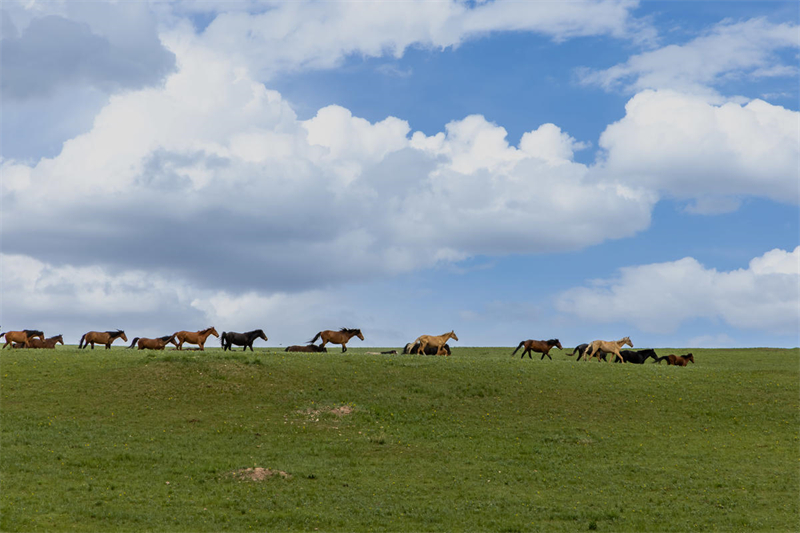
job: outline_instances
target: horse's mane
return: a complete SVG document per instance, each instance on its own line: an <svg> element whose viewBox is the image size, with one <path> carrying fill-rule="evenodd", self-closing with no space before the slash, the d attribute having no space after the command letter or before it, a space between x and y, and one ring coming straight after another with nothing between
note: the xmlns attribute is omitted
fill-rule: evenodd
<svg viewBox="0 0 800 533"><path fill-rule="evenodd" d="M24 332L27 336L43 335L43 332L38 330L31 330L25 329Z"/></svg>
<svg viewBox="0 0 800 533"><path fill-rule="evenodd" d="M198 333L202 334L207 332L214 328L212 325L211 327L205 328L205 329L198 332Z"/></svg>
<svg viewBox="0 0 800 533"><path fill-rule="evenodd" d="M115 331L108 331L104 332L111 336L114 337L121 335L124 331L120 329L119 329Z"/></svg>
<svg viewBox="0 0 800 533"><path fill-rule="evenodd" d="M557 339L548 339L550 340L546 341L548 345L556 345L554 344L559 343L561 342Z"/></svg>
<svg viewBox="0 0 800 533"><path fill-rule="evenodd" d="M168 335L160 337L158 339L164 342L168 341L168 340L174 336L174 334L172 335Z"/></svg>
<svg viewBox="0 0 800 533"><path fill-rule="evenodd" d="M352 334L360 333L361 330L357 328L340 328L339 332L345 333Z"/></svg>

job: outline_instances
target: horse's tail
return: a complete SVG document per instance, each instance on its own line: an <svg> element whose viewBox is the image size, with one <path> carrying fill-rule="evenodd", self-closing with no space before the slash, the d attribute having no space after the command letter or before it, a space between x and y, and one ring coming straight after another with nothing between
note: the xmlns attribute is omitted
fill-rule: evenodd
<svg viewBox="0 0 800 533"><path fill-rule="evenodd" d="M320 330L309 342L308 340L308 344L312 344L319 338L320 338L322 332Z"/></svg>
<svg viewBox="0 0 800 533"><path fill-rule="evenodd" d="M511 355L513 356L524 344L525 341L521 341L516 349L513 351Z"/></svg>
<svg viewBox="0 0 800 533"><path fill-rule="evenodd" d="M575 355L579 350L579 346L576 346L571 354L567 354L570 356Z"/></svg>
<svg viewBox="0 0 800 533"><path fill-rule="evenodd" d="M1 339L4 335L5 336L6 333L4 332L2 333L0 333L0 337Z"/></svg>
<svg viewBox="0 0 800 533"><path fill-rule="evenodd" d="M220 343L222 348L226 347L225 346L225 342L227 334L224 330L220 336Z"/></svg>
<svg viewBox="0 0 800 533"><path fill-rule="evenodd" d="M665 356L661 357L654 357L654 363L659 363L659 365L661 361L668 359L668 356Z"/></svg>
<svg viewBox="0 0 800 533"><path fill-rule="evenodd" d="M86 334L84 334L81 338L79 342L79 346L78 347L79 349L83 347L83 343L86 336Z"/></svg>
<svg viewBox="0 0 800 533"><path fill-rule="evenodd" d="M137 337L133 339L130 346L127 348L129 349L133 348L136 343L137 343L140 338L138 337Z"/></svg>

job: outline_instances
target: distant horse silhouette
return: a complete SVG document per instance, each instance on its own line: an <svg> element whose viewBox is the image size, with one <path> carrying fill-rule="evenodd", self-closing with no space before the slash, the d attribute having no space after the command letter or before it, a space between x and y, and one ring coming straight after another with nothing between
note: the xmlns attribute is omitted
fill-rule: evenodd
<svg viewBox="0 0 800 533"><path fill-rule="evenodd" d="M355 335L363 341L364 339L363 335L360 329L341 328L339 331L326 330L318 332L308 343L313 344L317 339L321 338L322 341L321 346L325 346L326 343L338 344L342 344L342 353L347 352L346 343Z"/></svg>
<svg viewBox="0 0 800 533"><path fill-rule="evenodd" d="M694 358L692 352L683 356L677 356L673 354L661 357L656 358L656 362L660 364L663 359L667 361L668 365L680 366L685 367L690 362L695 363Z"/></svg>
<svg viewBox="0 0 800 533"><path fill-rule="evenodd" d="M634 347L629 337L625 337L617 341L610 341L596 340L591 342L584 355L585 360L589 360L593 357L597 356L600 361L600 353L603 352L616 355L614 356L624 361L619 351L620 347L627 344L631 347Z"/></svg>
<svg viewBox="0 0 800 533"><path fill-rule="evenodd" d="M296 345L288 346L285 350L285 352L304 352L323 353L327 353L327 348L313 344L307 345Z"/></svg>
<svg viewBox="0 0 800 533"><path fill-rule="evenodd" d="M6 342L3 348L12 345L13 349L13 343L19 343L28 348L29 342L32 338L37 337L44 342L45 338L43 332L39 330L31 330L27 329L20 331L11 331L0 334L0 337L5 336Z"/></svg>
<svg viewBox="0 0 800 533"><path fill-rule="evenodd" d="M425 353L425 349L429 345L437 348L436 355L449 355L441 349L446 343L448 339L452 338L456 341L459 340L455 333L452 331L438 336L424 335L420 336L415 340L415 344L419 343L420 346L417 351L417 354Z"/></svg>
<svg viewBox="0 0 800 533"><path fill-rule="evenodd" d="M404 347L403 354L414 354L418 353L420 347L420 343L409 343ZM438 347L428 345L425 349L425 355L437 355ZM451 355L451 350L449 344L446 344L442 347L448 356Z"/></svg>
<svg viewBox="0 0 800 533"><path fill-rule="evenodd" d="M135 344L139 350L147 349L154 350L164 350L167 344L172 344L177 347L177 343L175 339L175 334L164 336L157 338L134 338L131 344L128 348L133 348Z"/></svg>
<svg viewBox="0 0 800 533"><path fill-rule="evenodd" d="M38 338L31 338L28 343L28 348L35 349L55 349L55 345L59 343L64 345L63 337L62 335L58 335L46 339L43 341Z"/></svg>
<svg viewBox="0 0 800 533"><path fill-rule="evenodd" d="M546 356L552 361L552 357L549 355L549 351L554 347L564 350L558 339L551 339L546 341L542 340L526 340L521 342L511 355L513 356L520 348L524 347L521 357L522 359L527 354L532 360L531 352L542 353L541 360Z"/></svg>
<svg viewBox="0 0 800 533"><path fill-rule="evenodd" d="M255 339L260 338L267 342L268 339L263 330L259 329L244 333L230 332L223 332L220 338L221 345L224 351L229 350L233 351L232 345L244 346L243 351L246 351L247 347L250 347L251 351L253 351L253 343Z"/></svg>
<svg viewBox="0 0 800 533"><path fill-rule="evenodd" d="M92 331L88 332L81 337L78 348L86 348L90 343L93 350L95 343L105 345L106 349L110 349L111 345L117 338L121 338L125 343L128 340L123 330L117 330L115 331L108 331L102 332Z"/></svg>
<svg viewBox="0 0 800 533"><path fill-rule="evenodd" d="M204 344L209 335L214 335L215 337L219 337L219 335L213 326L196 332L182 331L176 332L174 335L178 343L177 349L182 350L183 343L195 344L199 346L199 350L204 351Z"/></svg>

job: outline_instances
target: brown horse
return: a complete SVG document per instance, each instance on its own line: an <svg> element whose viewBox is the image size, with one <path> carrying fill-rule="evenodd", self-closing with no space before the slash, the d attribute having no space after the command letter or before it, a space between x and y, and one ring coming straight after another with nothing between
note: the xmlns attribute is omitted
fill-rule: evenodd
<svg viewBox="0 0 800 533"><path fill-rule="evenodd" d="M424 335L420 336L415 340L415 344L419 343L420 346L417 351L417 354L424 354L427 346L432 346L437 348L436 355L448 355L442 348L450 337L456 341L459 340L455 333L452 331L438 336Z"/></svg>
<svg viewBox="0 0 800 533"><path fill-rule="evenodd" d="M115 331L108 331L102 332L92 331L88 332L81 337L78 348L86 348L90 343L93 350L95 343L105 345L106 349L110 349L111 345L117 338L121 338L125 343L128 340L123 330L117 330Z"/></svg>
<svg viewBox="0 0 800 533"><path fill-rule="evenodd" d="M599 362L601 353L613 354L624 363L625 361L621 355L619 349L626 344L632 348L634 347L629 337L626 337L616 341L608 341L596 340L591 343L584 354L585 360L589 360L594 357L597 356ZM612 362L613 358L608 360L608 362Z"/></svg>
<svg viewBox="0 0 800 533"><path fill-rule="evenodd" d="M133 348L136 344L139 350L147 349L154 350L164 350L167 344L174 344L177 348L177 343L175 339L175 334L152 339L150 338L134 338L131 344L128 348Z"/></svg>
<svg viewBox="0 0 800 533"><path fill-rule="evenodd" d="M546 341L542 340L526 340L521 342L511 355L513 356L521 347L524 347L521 358L523 358L527 354L532 360L531 352L542 353L541 361L546 355L551 361L552 359L548 352L554 347L564 350L558 339L551 339Z"/></svg>
<svg viewBox="0 0 800 533"><path fill-rule="evenodd" d="M178 350L182 350L183 343L197 344L200 350L204 352L204 344L209 335L213 335L216 337L220 337L214 327L210 327L203 330L195 332L183 331L176 332L173 336L178 340Z"/></svg>
<svg viewBox="0 0 800 533"><path fill-rule="evenodd" d="M287 352L294 352L323 353L327 353L327 348L313 344L307 345L295 345L289 346L284 350Z"/></svg>
<svg viewBox="0 0 800 533"><path fill-rule="evenodd" d="M669 366L670 365L686 367L689 362L695 363L694 358L692 352L683 356L677 356L673 354L657 358L655 362L657 362L660 364L661 361L666 360Z"/></svg>
<svg viewBox="0 0 800 533"><path fill-rule="evenodd" d="M31 338L28 343L28 347L34 349L55 349L56 344L61 343L59 344L64 345L63 337L62 335L58 335L53 337L48 338L43 341L43 340L36 338Z"/></svg>
<svg viewBox="0 0 800 533"><path fill-rule="evenodd" d="M339 331L326 330L318 332L308 343L313 344L320 337L322 341L321 346L324 347L326 343L338 344L342 344L342 353L347 352L346 343L355 335L363 341L364 339L363 335L360 329L341 328Z"/></svg>
<svg viewBox="0 0 800 533"><path fill-rule="evenodd" d="M14 347L13 343L18 343L28 348L30 339L37 337L44 342L45 338L43 332L38 330L30 330L26 329L21 331L11 331L0 334L0 337L5 336L6 342L3 348L12 345L12 349Z"/></svg>

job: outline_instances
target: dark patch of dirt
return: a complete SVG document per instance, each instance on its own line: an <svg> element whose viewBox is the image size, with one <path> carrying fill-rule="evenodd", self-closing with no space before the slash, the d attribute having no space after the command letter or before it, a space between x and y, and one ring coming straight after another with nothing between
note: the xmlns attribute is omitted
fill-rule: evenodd
<svg viewBox="0 0 800 533"><path fill-rule="evenodd" d="M255 481L264 481L278 475L284 479L288 479L292 476L286 472L278 470L273 470L266 468L256 467L238 470L230 473L233 477L240 480Z"/></svg>

